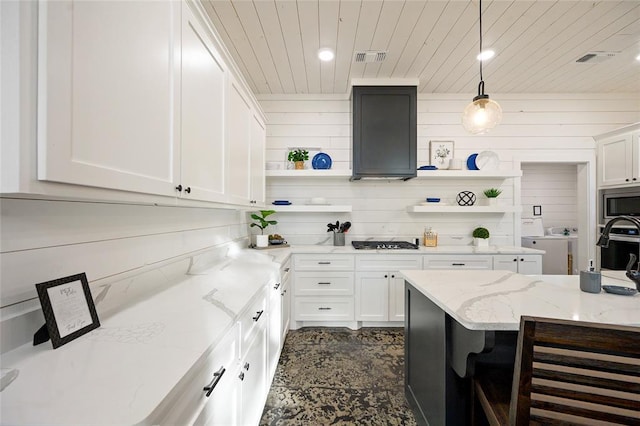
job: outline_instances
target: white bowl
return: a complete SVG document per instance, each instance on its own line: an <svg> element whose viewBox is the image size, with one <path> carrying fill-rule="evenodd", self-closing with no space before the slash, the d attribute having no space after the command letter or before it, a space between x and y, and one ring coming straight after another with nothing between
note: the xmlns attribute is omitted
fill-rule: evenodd
<svg viewBox="0 0 640 426"><path fill-rule="evenodd" d="M315 197L310 199L310 204L320 205L325 204L327 204L327 202L325 198L321 197Z"/></svg>

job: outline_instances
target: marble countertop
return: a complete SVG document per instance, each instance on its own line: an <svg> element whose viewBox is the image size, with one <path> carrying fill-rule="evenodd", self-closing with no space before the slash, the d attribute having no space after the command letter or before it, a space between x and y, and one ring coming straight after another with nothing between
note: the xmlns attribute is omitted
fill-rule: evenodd
<svg viewBox="0 0 640 426"><path fill-rule="evenodd" d="M417 254L421 255L432 254L482 254L486 255L501 254L544 254L545 250L540 250L522 247L510 246L498 246L478 247L466 245L460 245L429 247L420 246L418 249L388 250L384 249L378 250L355 250L352 245L349 244L344 246L322 245L294 245L289 248L293 254L324 254L331 253L354 254Z"/></svg>
<svg viewBox="0 0 640 426"><path fill-rule="evenodd" d="M501 270L437 270L400 271L407 281L467 329L474 330L518 330L521 315L525 315L593 322L640 326L640 293L633 296L621 296L602 292L598 294L582 292L579 287L579 275L524 275ZM619 285L629 287L634 287L633 283L624 276L624 271L607 271L602 274L602 285Z"/></svg>
<svg viewBox="0 0 640 426"><path fill-rule="evenodd" d="M0 392L0 424L23 424L156 424L161 407L175 396L177 385L190 369L197 368L235 322L239 314L266 284L278 279L280 265L289 255L289 250L261 252L235 247L226 247L170 264L122 281L91 289L101 323L100 327L53 351L50 341L35 347L27 344L2 355L2 372L4 378L16 377Z"/></svg>

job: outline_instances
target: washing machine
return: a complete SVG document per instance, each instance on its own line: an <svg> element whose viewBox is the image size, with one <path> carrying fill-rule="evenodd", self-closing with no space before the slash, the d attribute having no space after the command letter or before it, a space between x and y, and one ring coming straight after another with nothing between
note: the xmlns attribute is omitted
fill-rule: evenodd
<svg viewBox="0 0 640 426"><path fill-rule="evenodd" d="M542 258L542 273L552 275L570 275L577 274L579 268L576 263L577 259L577 228L569 228L569 235L565 235L564 228L549 228L546 233L543 225L542 218L537 217L535 218L523 218L521 232L521 245L524 247L537 249L546 251Z"/></svg>

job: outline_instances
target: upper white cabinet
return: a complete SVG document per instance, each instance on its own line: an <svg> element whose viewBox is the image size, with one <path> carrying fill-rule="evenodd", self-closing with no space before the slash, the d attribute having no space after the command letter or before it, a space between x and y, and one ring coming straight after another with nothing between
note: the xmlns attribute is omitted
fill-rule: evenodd
<svg viewBox="0 0 640 426"><path fill-rule="evenodd" d="M179 179L175 182L181 197L200 200L221 202L225 200L225 122L225 89L227 74L226 66L214 47L211 34L189 7L183 4L182 31L182 68L181 91L182 98L181 125L181 165Z"/></svg>
<svg viewBox="0 0 640 426"><path fill-rule="evenodd" d="M178 167L173 154L179 151L179 82L180 32L180 4L171 1L83 2L40 2L38 53L38 179L75 184L164 195L175 195L173 183Z"/></svg>
<svg viewBox="0 0 640 426"><path fill-rule="evenodd" d="M598 141L598 180L599 186L615 186L636 185L640 184L640 155L639 132L630 132Z"/></svg>
<svg viewBox="0 0 640 426"><path fill-rule="evenodd" d="M27 28L8 35L19 39L20 49L3 57L3 69L19 90L11 91L7 98L15 107L14 115L17 123L2 141L2 194L43 194L51 197L111 201L123 201L205 206L210 203L248 206L264 202L264 151L266 132L261 110L198 2L152 1L42 1L13 18L18 28Z"/></svg>

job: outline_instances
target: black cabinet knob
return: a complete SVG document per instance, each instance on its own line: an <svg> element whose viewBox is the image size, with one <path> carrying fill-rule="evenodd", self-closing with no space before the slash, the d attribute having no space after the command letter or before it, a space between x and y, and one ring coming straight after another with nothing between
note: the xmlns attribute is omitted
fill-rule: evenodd
<svg viewBox="0 0 640 426"><path fill-rule="evenodd" d="M517 258L514 258L513 261L516 262L517 260Z"/></svg>
<svg viewBox="0 0 640 426"><path fill-rule="evenodd" d="M183 187L182 186L180 183L179 185L174 188L179 192L182 192Z"/></svg>
<svg viewBox="0 0 640 426"><path fill-rule="evenodd" d="M191 188L190 187L186 187L185 190L186 193L190 193L191 192Z"/></svg>

